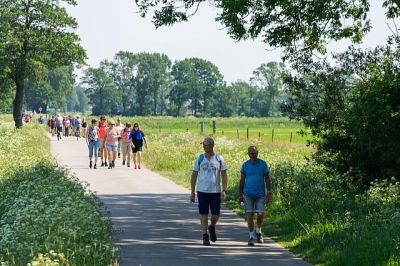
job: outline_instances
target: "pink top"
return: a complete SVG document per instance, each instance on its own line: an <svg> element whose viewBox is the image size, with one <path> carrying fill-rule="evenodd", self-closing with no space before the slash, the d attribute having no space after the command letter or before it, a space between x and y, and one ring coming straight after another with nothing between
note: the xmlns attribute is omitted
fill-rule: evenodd
<svg viewBox="0 0 400 266"><path fill-rule="evenodd" d="M132 141L129 138L129 137L131 130L130 128L124 128L122 131L122 138L124 143L128 143Z"/></svg>
<svg viewBox="0 0 400 266"><path fill-rule="evenodd" d="M106 144L111 145L118 145L118 141L119 133L115 128L108 128L106 131Z"/></svg>

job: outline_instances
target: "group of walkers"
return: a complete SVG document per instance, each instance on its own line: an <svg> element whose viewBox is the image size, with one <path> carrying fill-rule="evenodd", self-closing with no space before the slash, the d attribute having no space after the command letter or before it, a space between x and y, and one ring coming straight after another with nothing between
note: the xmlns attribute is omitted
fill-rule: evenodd
<svg viewBox="0 0 400 266"><path fill-rule="evenodd" d="M203 145L204 153L198 156L194 163L191 179L191 192L190 201L194 204L196 196L196 182L197 184L197 190L198 208L200 216L200 220L203 236L203 245L210 245L210 241L217 242L216 225L219 219L220 213L221 200L226 199L228 182L227 173L227 166L222 156L218 154L214 153L214 140L208 136L202 143ZM272 202L271 184L268 166L265 161L258 158L258 150L256 146L250 146L248 149L248 155L250 159L243 163L241 170L241 178L239 188L239 204L244 205L249 232L248 246L253 246L257 243L264 243L261 229L263 224L265 204ZM211 209L211 213L210 226L208 222L208 214ZM256 222L256 228L254 225L254 214L257 213ZM222 193L221 190L221 178L222 180Z"/></svg>
<svg viewBox="0 0 400 266"><path fill-rule="evenodd" d="M78 116L72 116L70 115L62 116L58 113L56 116L52 116L48 119L47 123L50 133L54 136L56 133L59 141L62 137L62 136L66 137L71 136L75 136L78 140L82 136L86 135L87 124L85 116L81 118Z"/></svg>
<svg viewBox="0 0 400 266"><path fill-rule="evenodd" d="M133 155L134 169L141 169L142 153L143 144L147 149L147 142L144 134L140 127L139 123L134 123L133 128L131 123L122 124L119 117L116 124L113 119L107 120L106 116L102 115L99 122L96 118L91 120L91 125L88 127L86 135L86 141L89 151L89 167L96 169L97 167L98 158L100 157L101 161L101 167L107 167L111 169L115 167L115 161L118 155L119 159L122 151L122 164L130 168L131 154L132 149ZM93 156L94 158L94 165L93 162Z"/></svg>

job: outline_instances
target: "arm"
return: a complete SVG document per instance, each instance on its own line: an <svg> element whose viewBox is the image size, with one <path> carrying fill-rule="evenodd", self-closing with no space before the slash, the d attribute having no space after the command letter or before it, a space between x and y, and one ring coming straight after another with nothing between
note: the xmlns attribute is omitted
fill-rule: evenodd
<svg viewBox="0 0 400 266"><path fill-rule="evenodd" d="M225 200L227 196L227 185L228 181L227 172L226 170L222 171L221 170L222 184L222 191L223 189L221 196L223 200Z"/></svg>
<svg viewBox="0 0 400 266"><path fill-rule="evenodd" d="M239 205L242 201L243 203L243 196L245 181L246 176L243 174L241 174L241 178L239 186L239 201L238 199Z"/></svg>
<svg viewBox="0 0 400 266"><path fill-rule="evenodd" d="M265 176L265 183L267 196L266 199L266 203L270 203L272 200L272 196L271 185L270 176L271 175L267 174Z"/></svg>
<svg viewBox="0 0 400 266"><path fill-rule="evenodd" d="M147 142L145 137L143 137L143 139L146 149L147 147Z"/></svg>
<svg viewBox="0 0 400 266"><path fill-rule="evenodd" d="M197 171L193 171L191 177L191 196L190 200L193 204L195 201L195 190L197 179L198 173Z"/></svg>

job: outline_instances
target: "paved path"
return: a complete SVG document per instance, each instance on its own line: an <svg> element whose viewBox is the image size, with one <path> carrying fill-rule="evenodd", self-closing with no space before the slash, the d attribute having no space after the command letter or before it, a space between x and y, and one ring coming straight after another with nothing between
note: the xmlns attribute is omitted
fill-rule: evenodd
<svg viewBox="0 0 400 266"><path fill-rule="evenodd" d="M83 139L78 141L71 137L58 141L55 137L51 137L51 151L59 164L68 167L77 175L80 180L88 182L91 190L95 190L111 214L111 218L115 227L122 228L123 232L117 235L117 244L122 247L122 258L121 265L140 265L144 266L155 265L211 265L308 265L301 260L295 257L289 252L268 238L264 244L253 247L247 247L248 235L246 225L240 217L228 210L222 210L221 219L217 227L218 242L209 247L202 246L199 218L196 204L189 204L189 190L186 189L147 169L135 170L122 165L121 160L117 159L115 169L99 168L95 170L88 167L87 148Z"/></svg>

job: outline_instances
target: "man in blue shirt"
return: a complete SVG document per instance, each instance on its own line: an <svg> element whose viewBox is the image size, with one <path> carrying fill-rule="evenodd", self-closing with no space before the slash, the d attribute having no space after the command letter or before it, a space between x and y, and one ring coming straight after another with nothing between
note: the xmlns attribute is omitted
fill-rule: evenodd
<svg viewBox="0 0 400 266"><path fill-rule="evenodd" d="M241 170L241 178L239 188L239 204L244 201L246 216L250 237L248 243L249 246L254 246L257 238L257 243L263 243L263 239L261 230L264 218L264 214L265 204L272 201L271 186L269 173L269 169L265 161L258 159L258 151L256 146L250 146L248 149L249 160L243 163ZM257 214L257 226L254 232L254 223L253 219L255 211Z"/></svg>

